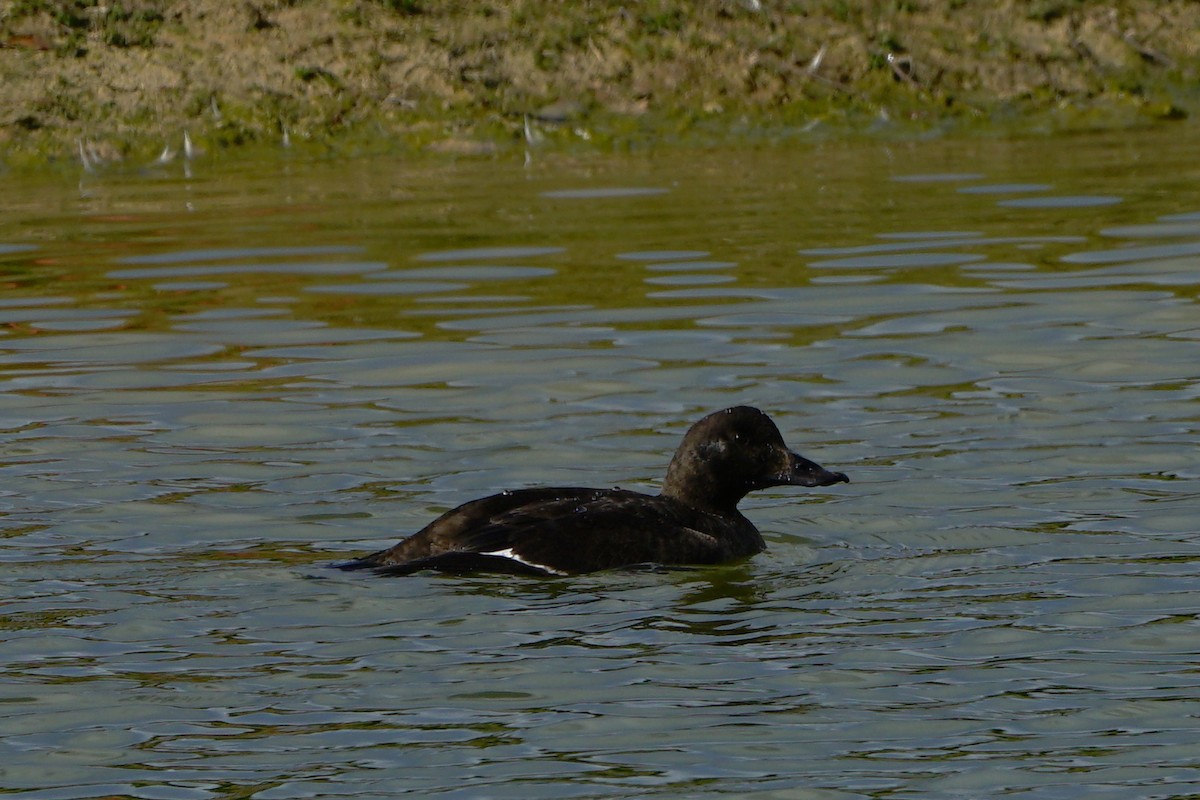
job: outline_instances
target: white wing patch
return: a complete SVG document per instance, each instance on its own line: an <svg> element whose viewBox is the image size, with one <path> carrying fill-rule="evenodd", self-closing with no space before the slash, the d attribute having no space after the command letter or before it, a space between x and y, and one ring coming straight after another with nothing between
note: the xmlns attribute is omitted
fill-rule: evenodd
<svg viewBox="0 0 1200 800"><path fill-rule="evenodd" d="M501 550L481 553L481 555L505 558L536 569L541 570L549 574L556 575L567 575L568 573L562 571L545 565L536 563L524 558L515 552L514 548L508 548Z"/></svg>

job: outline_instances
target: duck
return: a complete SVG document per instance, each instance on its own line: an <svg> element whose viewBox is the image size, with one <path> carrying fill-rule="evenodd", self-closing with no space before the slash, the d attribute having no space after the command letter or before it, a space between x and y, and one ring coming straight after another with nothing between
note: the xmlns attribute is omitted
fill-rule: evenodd
<svg viewBox="0 0 1200 800"><path fill-rule="evenodd" d="M442 514L416 533L390 547L335 566L347 570L367 569L382 575L400 576L430 570L453 573L511 573L544 576L566 576L647 565L662 566L716 565L749 557L766 549L761 533L736 507L752 491L779 486L823 487L850 481L845 473L832 471L790 450L772 418L756 407L736 406L708 414L688 429L671 460L657 496L618 488L545 487L508 490L466 503Z"/></svg>

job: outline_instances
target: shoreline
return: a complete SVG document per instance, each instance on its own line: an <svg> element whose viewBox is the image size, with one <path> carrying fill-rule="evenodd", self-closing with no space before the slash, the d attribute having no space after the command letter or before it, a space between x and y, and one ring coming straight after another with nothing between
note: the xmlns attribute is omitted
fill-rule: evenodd
<svg viewBox="0 0 1200 800"><path fill-rule="evenodd" d="M993 5L947 0L803 4L754 0L606 2L554 5L525 0L476 4L427 0L275 0L231 5L220 0L135 0L98 7L85 0L28 0L0 3L0 161L11 169L69 163L88 167L182 156L185 138L208 151L273 144L324 149L377 148L481 157L529 145L603 150L647 145L772 140L834 135L918 136L962 132L1036 134L1195 121L1200 107L1200 4L1134 0L1104 5L1086 0L1010 0Z"/></svg>

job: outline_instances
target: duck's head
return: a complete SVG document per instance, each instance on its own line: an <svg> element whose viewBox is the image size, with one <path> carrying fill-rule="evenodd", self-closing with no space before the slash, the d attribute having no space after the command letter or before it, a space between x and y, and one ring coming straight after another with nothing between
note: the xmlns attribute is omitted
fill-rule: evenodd
<svg viewBox="0 0 1200 800"><path fill-rule="evenodd" d="M816 463L788 449L777 427L767 414L754 407L738 406L709 414L691 427L676 451L668 468L662 494L698 507L723 512L732 512L740 500L751 491L779 485L825 486L850 480L844 473L830 471Z"/></svg>

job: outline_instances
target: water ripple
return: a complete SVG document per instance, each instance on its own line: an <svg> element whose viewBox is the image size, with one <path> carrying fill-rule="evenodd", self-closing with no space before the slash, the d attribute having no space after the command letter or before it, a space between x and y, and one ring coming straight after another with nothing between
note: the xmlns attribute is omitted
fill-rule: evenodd
<svg viewBox="0 0 1200 800"><path fill-rule="evenodd" d="M0 660L4 788L31 797L124 796L140 798L478 796L503 798L764 797L1182 797L1197 794L1198 674L1195 668L1197 535L1196 212L1192 147L1175 129L1062 140L976 140L719 151L648 156L443 164L392 158L198 162L187 181L138 175L90 176L88 186L13 181L0 239L38 245L3 251L9 283L0 304L0 556L5 572ZM460 502L518 485L596 485L656 491L680 436L701 413L740 402L768 408L791 446L851 475L852 483L826 489L779 487L753 493L741 506L767 539L766 553L717 568L617 571L566 579L420 575L399 581L326 569L327 564L394 542ZM1015 213L996 204L1038 191L1043 198L1126 198L1082 215L1048 206ZM594 185L673 188L581 202L547 202L545 190Z"/></svg>

